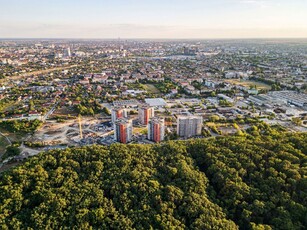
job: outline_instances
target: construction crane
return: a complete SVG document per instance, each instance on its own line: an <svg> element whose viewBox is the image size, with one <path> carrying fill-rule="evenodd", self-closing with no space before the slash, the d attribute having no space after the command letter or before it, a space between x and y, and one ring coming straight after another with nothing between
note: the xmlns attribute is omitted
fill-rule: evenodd
<svg viewBox="0 0 307 230"><path fill-rule="evenodd" d="M78 117L79 125L80 137L81 141L83 138L82 129L81 116L80 114Z"/></svg>

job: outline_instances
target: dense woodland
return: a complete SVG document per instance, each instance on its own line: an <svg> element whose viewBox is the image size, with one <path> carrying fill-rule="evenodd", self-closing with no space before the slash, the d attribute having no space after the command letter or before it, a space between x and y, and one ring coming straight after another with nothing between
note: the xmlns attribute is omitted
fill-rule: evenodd
<svg viewBox="0 0 307 230"><path fill-rule="evenodd" d="M172 141L156 145L127 145L115 144L109 147L97 146L75 148L63 150L55 150L35 156L23 164L2 174L0 180L0 229L58 229L62 228L91 229L182 229L307 229L307 134L292 134L277 131L268 127L254 127L248 135L183 141Z"/></svg>
<svg viewBox="0 0 307 230"><path fill-rule="evenodd" d="M31 120L24 119L20 120L5 120L0 122L0 126L1 128L11 132L18 133L32 133L36 130L42 125L42 121L41 121L37 119Z"/></svg>

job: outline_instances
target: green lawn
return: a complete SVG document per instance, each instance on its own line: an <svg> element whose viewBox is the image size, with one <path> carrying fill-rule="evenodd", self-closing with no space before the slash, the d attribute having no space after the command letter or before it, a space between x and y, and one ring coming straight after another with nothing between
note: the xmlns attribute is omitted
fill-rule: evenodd
<svg viewBox="0 0 307 230"><path fill-rule="evenodd" d="M133 128L133 134L135 134L139 133L143 134L147 133L147 127L141 127L137 128Z"/></svg>
<svg viewBox="0 0 307 230"><path fill-rule="evenodd" d="M267 85L267 84L255 81L247 80L231 79L233 80L228 80L226 81L232 84L241 85L247 87L254 86L256 85L258 90L262 89L266 90L270 90L271 88L271 86Z"/></svg>
<svg viewBox="0 0 307 230"><path fill-rule="evenodd" d="M161 93L160 92L153 84L145 84L146 89L148 93L157 94Z"/></svg>

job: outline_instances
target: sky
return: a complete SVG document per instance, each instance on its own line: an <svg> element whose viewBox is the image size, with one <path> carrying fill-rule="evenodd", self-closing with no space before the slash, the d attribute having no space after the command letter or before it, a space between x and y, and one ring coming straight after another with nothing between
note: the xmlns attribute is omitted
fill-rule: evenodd
<svg viewBox="0 0 307 230"><path fill-rule="evenodd" d="M185 39L192 38L196 39L207 38L307 38L307 0L0 0L0 38L120 38L152 38Z"/></svg>

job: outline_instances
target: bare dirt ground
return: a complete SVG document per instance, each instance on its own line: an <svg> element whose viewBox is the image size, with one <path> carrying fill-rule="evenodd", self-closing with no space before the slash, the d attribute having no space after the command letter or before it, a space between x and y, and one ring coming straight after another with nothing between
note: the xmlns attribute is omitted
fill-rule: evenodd
<svg viewBox="0 0 307 230"><path fill-rule="evenodd" d="M28 140L35 142L42 142L48 145L63 144L72 144L80 140L80 134L79 123L77 119L74 119L59 123L55 121L48 121ZM95 126L101 122L97 119L92 117L82 117L81 122L82 126L82 130L83 136L101 136L102 133L96 130Z"/></svg>

